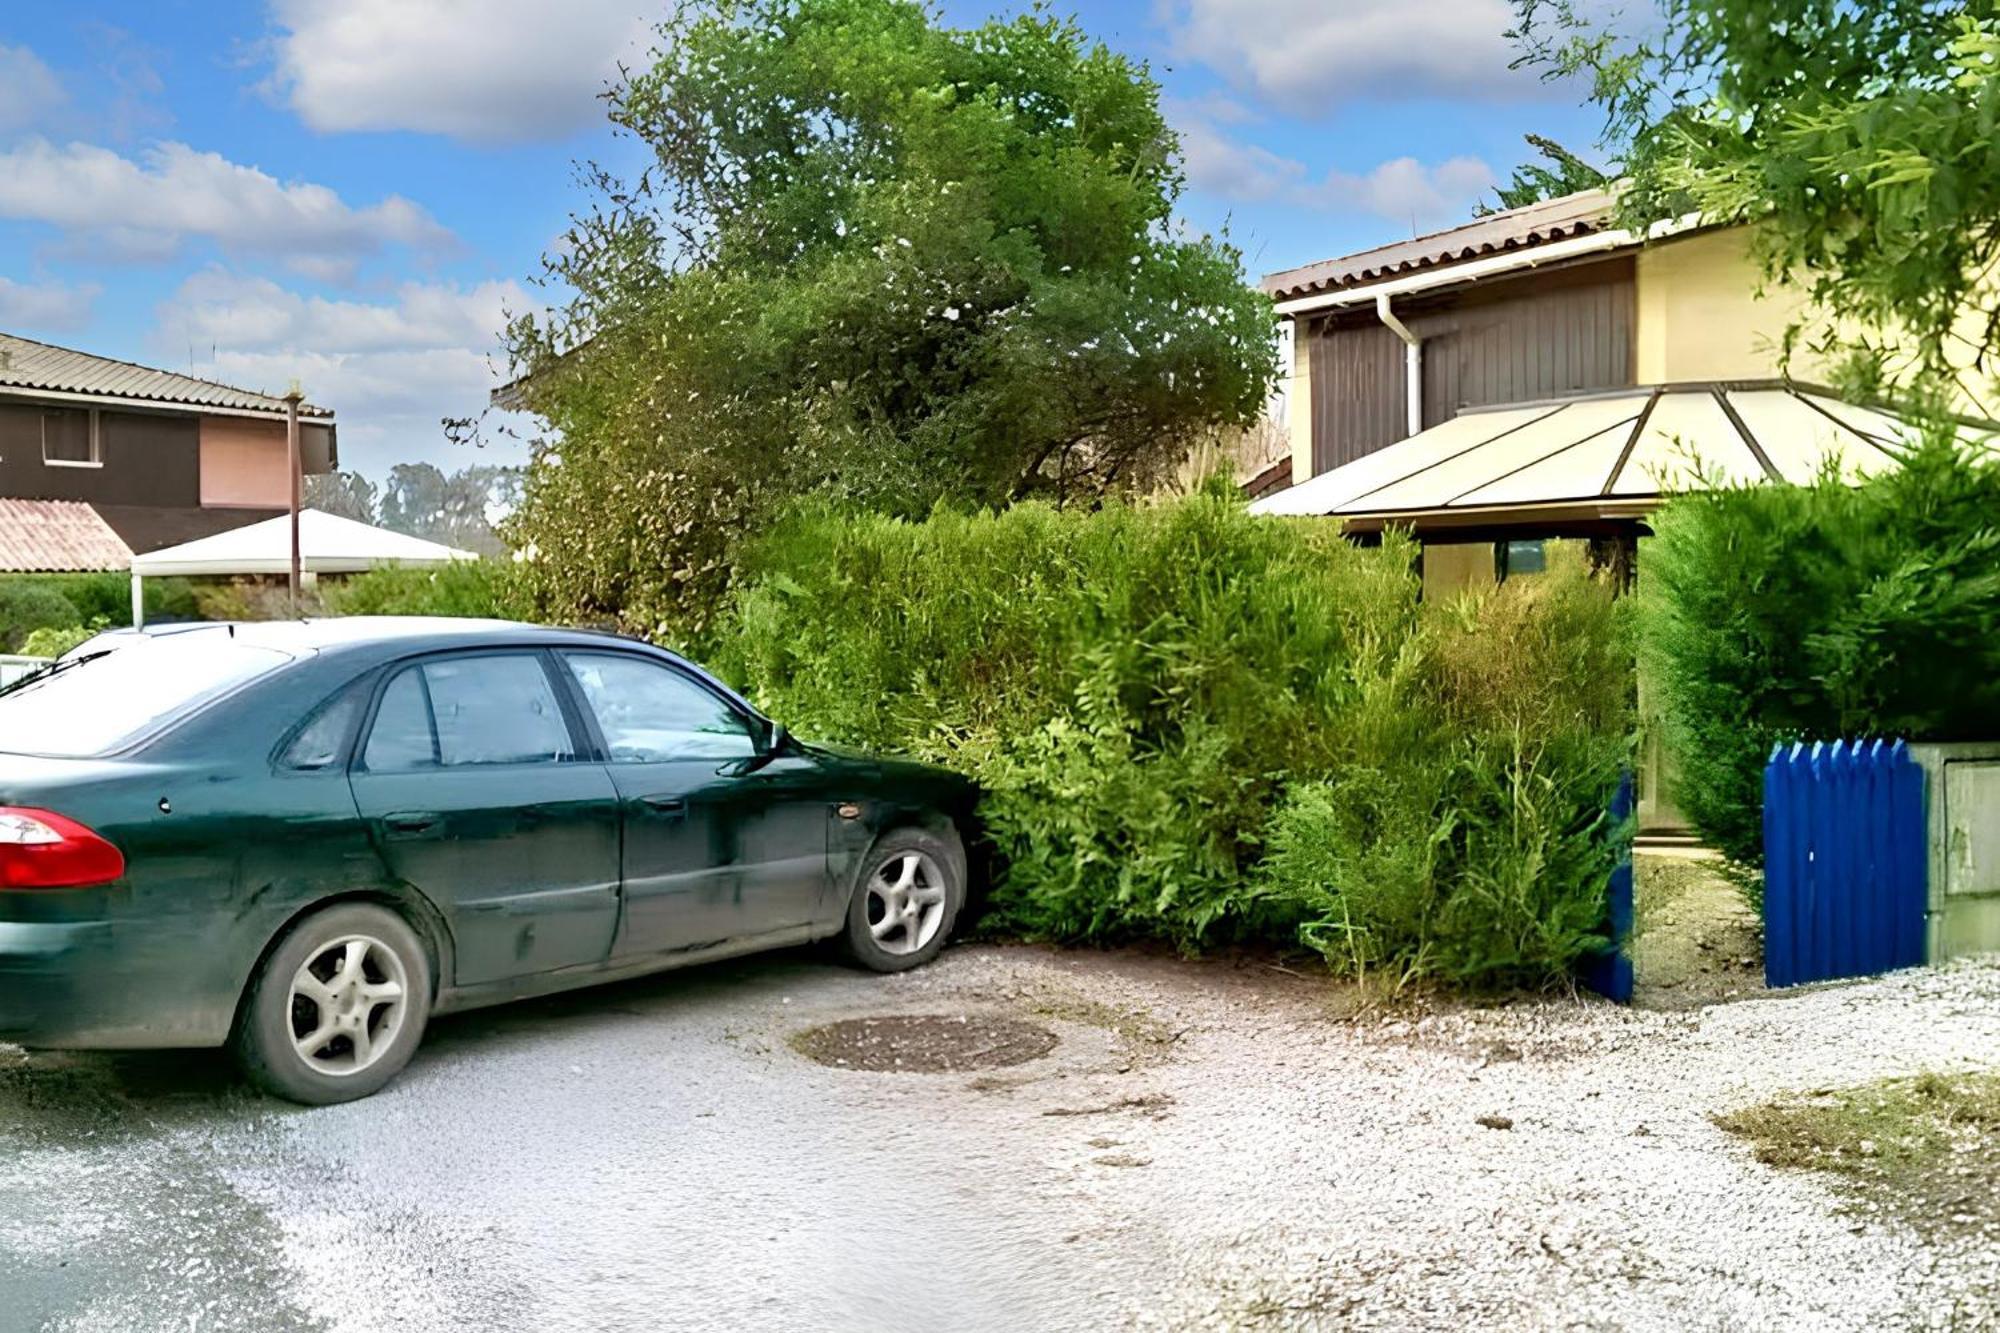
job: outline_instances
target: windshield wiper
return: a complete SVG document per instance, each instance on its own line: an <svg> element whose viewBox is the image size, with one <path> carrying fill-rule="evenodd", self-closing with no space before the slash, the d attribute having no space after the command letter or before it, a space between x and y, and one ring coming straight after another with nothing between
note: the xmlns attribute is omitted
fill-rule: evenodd
<svg viewBox="0 0 2000 1333"><path fill-rule="evenodd" d="M4 696L30 685L45 681L66 670L109 655L114 649L102 649L76 657L56 660L34 670L0 687L0 696Z"/></svg>

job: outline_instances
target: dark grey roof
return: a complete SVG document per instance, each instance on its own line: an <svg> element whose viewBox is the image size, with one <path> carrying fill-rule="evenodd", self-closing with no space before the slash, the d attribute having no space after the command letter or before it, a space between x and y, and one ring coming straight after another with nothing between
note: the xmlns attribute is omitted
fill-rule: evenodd
<svg viewBox="0 0 2000 1333"><path fill-rule="evenodd" d="M0 333L0 393L9 387L192 407L279 414L285 411L284 397L248 390ZM329 419L333 410L302 403L300 416Z"/></svg>
<svg viewBox="0 0 2000 1333"><path fill-rule="evenodd" d="M1381 281L1406 274L1593 233L1609 226L1613 201L1605 190L1591 190L1485 216L1451 229L1272 274L1263 278L1262 288L1280 301Z"/></svg>

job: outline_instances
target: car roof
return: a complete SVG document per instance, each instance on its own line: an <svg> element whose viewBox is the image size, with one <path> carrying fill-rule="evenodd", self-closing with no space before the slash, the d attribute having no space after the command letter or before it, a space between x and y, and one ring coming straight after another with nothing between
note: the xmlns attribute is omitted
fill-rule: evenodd
<svg viewBox="0 0 2000 1333"><path fill-rule="evenodd" d="M698 665L657 646L606 631L552 627L504 620L429 616L358 616L280 621L230 621L181 623L162 627L156 632L176 637L225 633L237 641L301 656L360 654L389 658L416 652L479 647L486 644L561 646L622 646L669 658L700 671ZM152 626L144 630L106 631L101 639L117 634L149 638L157 636Z"/></svg>

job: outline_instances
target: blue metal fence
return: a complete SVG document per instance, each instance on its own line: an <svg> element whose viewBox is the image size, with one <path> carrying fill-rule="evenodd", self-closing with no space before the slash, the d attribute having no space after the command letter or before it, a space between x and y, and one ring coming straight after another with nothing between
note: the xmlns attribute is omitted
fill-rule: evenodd
<svg viewBox="0 0 2000 1333"><path fill-rule="evenodd" d="M1924 962L1927 860L1923 776L1903 741L1875 741L1778 745L1765 770L1765 968L1767 985L1778 987L1834 978L1866 975Z"/></svg>

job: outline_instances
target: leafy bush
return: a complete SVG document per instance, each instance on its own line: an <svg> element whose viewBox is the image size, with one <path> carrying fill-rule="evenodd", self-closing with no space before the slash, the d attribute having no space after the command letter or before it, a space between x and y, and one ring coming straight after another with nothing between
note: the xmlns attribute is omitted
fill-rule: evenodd
<svg viewBox="0 0 2000 1333"><path fill-rule="evenodd" d="M43 583L26 579L0 580L0 651L19 652L23 642L30 633L38 629L76 625L82 621L78 607L55 588Z"/></svg>
<svg viewBox="0 0 2000 1333"><path fill-rule="evenodd" d="M1554 596L1525 589L1448 606L1420 607L1410 544L1394 535L1376 550L1352 546L1324 523L1255 518L1227 499L1205 495L1168 505L1081 513L1027 503L998 515L939 512L922 524L813 508L753 543L734 613L706 654L772 711L811 736L917 755L971 773L988 792L981 811L1003 867L990 904L1003 927L1066 940L1164 939L1185 948L1243 940L1315 944L1338 966L1384 963L1484 982L1544 980L1598 942L1611 852L1603 815L1623 752L1630 663L1621 658L1609 595L1574 568ZM1335 824L1347 850L1402 878L1386 885L1306 849Z"/></svg>
<svg viewBox="0 0 2000 1333"><path fill-rule="evenodd" d="M23 640L20 651L23 655L55 659L100 632L102 625L94 628L87 626L45 627L34 630Z"/></svg>
<svg viewBox="0 0 2000 1333"><path fill-rule="evenodd" d="M1627 831L1610 820L1610 798L1629 753L1631 669L1621 613L1606 587L1589 577L1580 551L1555 547L1548 573L1423 610L1400 667L1363 698L1350 762L1322 781L1296 784L1270 824L1268 857L1258 871L1265 892L1301 919L1300 936L1344 971L1385 967L1400 977L1427 973L1473 983L1548 981L1604 944L1605 887Z"/></svg>
<svg viewBox="0 0 2000 1333"><path fill-rule="evenodd" d="M77 618L66 623L119 625L129 623L131 611L129 574L117 572L83 572L0 576L0 587L25 586L51 590L65 598L76 610ZM143 585L148 621L193 619L198 613L190 580L177 578L148 578Z"/></svg>
<svg viewBox="0 0 2000 1333"><path fill-rule="evenodd" d="M319 590L327 611L337 615L414 615L513 619L532 618L532 610L522 595L514 566L504 561L485 559L460 561L432 568L390 567L367 572L340 583L324 583Z"/></svg>
<svg viewBox="0 0 2000 1333"><path fill-rule="evenodd" d="M1914 452L1905 465L1852 487L1829 474L1810 487L1729 486L1675 498L1659 513L1655 537L1641 557L1641 647L1649 678L1658 688L1667 740L1679 767L1676 799L1699 831L1730 857L1749 866L1761 863L1763 765L1777 739L1888 736L1922 740L1991 739L2000 730L2000 468L1935 441Z"/></svg>

